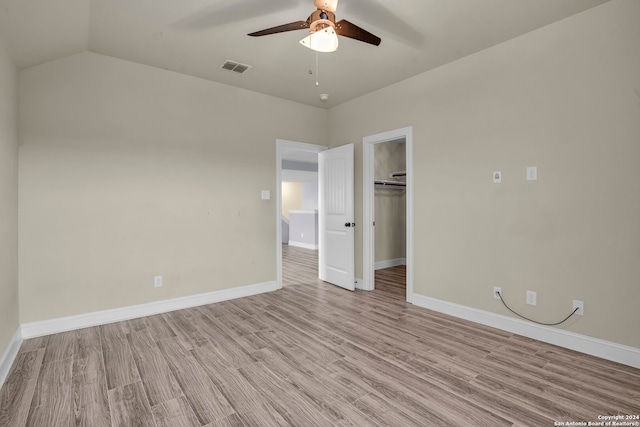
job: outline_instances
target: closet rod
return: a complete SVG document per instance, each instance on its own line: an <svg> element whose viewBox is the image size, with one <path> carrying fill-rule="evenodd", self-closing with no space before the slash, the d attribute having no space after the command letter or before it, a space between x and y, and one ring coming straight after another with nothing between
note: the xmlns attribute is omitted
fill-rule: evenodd
<svg viewBox="0 0 640 427"><path fill-rule="evenodd" d="M406 183L404 182L385 180L375 180L374 183L375 185L393 187L406 187Z"/></svg>

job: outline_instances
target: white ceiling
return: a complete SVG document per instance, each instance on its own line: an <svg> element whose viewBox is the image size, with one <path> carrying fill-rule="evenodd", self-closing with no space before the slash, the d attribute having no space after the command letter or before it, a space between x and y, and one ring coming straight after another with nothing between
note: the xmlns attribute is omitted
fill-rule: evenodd
<svg viewBox="0 0 640 427"><path fill-rule="evenodd" d="M13 57L21 69L84 51L94 52L256 91L314 106L330 107L489 47L608 1L596 0L340 0L335 20L346 19L383 38L379 48L341 36L339 51L318 55L320 75L316 75L316 54L298 43L306 34L304 30L254 38L247 33L294 21L304 20L314 11L313 0L0 0L0 30ZM251 69L242 75L218 68L227 59L251 65ZM318 96L323 93L329 94L329 100L323 103Z"/></svg>

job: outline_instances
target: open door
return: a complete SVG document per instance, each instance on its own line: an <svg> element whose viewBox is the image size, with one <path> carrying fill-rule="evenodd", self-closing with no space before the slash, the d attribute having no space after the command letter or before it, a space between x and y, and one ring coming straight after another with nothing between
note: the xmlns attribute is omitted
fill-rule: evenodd
<svg viewBox="0 0 640 427"><path fill-rule="evenodd" d="M355 287L354 230L356 225L354 219L354 144L350 144L320 152L318 161L319 183L319 279L353 291Z"/></svg>

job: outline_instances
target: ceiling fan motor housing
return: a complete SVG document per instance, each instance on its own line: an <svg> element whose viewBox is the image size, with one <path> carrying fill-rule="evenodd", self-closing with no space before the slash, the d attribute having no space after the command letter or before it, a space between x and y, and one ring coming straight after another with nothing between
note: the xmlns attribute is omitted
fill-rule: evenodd
<svg viewBox="0 0 640 427"><path fill-rule="evenodd" d="M309 24L310 32L315 32L327 27L328 26L335 28L335 13L318 9L309 16L308 20Z"/></svg>

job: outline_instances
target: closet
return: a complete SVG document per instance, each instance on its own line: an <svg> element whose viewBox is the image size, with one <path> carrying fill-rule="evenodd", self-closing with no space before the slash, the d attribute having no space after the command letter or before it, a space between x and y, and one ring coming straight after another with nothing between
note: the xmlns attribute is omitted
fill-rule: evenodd
<svg viewBox="0 0 640 427"><path fill-rule="evenodd" d="M376 144L374 148L374 167L375 205L374 229L375 233L374 239L375 243L375 270L406 264L406 183L405 179L406 161L406 152L404 139L400 140Z"/></svg>

